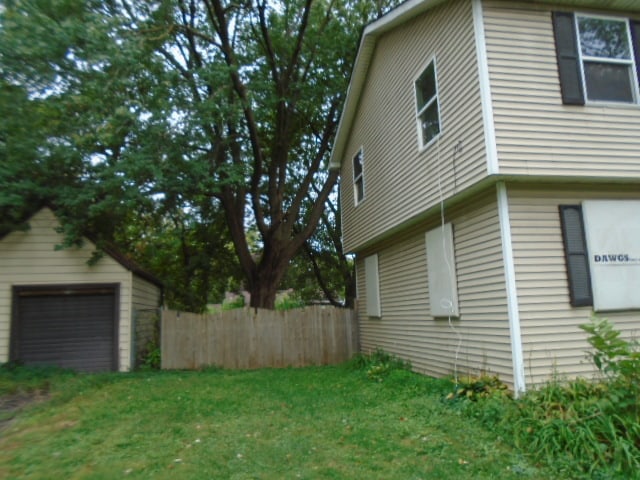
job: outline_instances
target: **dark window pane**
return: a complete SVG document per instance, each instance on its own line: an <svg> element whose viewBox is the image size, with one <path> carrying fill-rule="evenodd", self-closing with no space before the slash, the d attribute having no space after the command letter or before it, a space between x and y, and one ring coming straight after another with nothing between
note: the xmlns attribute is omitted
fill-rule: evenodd
<svg viewBox="0 0 640 480"><path fill-rule="evenodd" d="M429 107L424 110L420 117L423 140L424 146L440 132L438 109L437 102L433 102Z"/></svg>
<svg viewBox="0 0 640 480"><path fill-rule="evenodd" d="M434 64L431 63L416 82L416 90L417 94L418 110L421 110L429 101L432 98L436 95L436 81L435 77Z"/></svg>
<svg viewBox="0 0 640 480"><path fill-rule="evenodd" d="M360 179L355 183L356 191L356 198L358 202L362 201L364 197L364 187L362 177L360 177Z"/></svg>
<svg viewBox="0 0 640 480"><path fill-rule="evenodd" d="M362 161L362 153L360 152L354 156L353 161L354 178L356 178L362 175L363 170Z"/></svg>
<svg viewBox="0 0 640 480"><path fill-rule="evenodd" d="M594 18L578 18L580 43L583 55L595 57L621 59L630 59L631 56L628 39L626 22L622 21Z"/></svg>
<svg viewBox="0 0 640 480"><path fill-rule="evenodd" d="M587 94L587 98L591 100L602 100L609 101L630 102L634 102L631 70L630 66L626 65L590 62L584 62L584 68Z"/></svg>

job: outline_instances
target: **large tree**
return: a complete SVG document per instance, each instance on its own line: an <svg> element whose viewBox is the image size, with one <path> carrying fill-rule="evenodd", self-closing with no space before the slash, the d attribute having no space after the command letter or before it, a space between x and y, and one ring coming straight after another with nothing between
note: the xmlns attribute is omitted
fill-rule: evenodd
<svg viewBox="0 0 640 480"><path fill-rule="evenodd" d="M229 236L251 295L251 306L273 308L276 292L290 262L314 232L337 180L337 172L324 171L337 125L362 24L378 16L392 1L314 0L169 0L140 2L131 0L7 0L0 14L0 82L6 103L13 88L19 92L21 119L0 132L0 155L4 155L12 177L0 179L6 191L0 196L0 208L16 212L16 205L47 199L61 209L70 237L90 227L94 234L110 240L123 237L117 230L131 220L131 211L149 215L165 212L165 219L187 215L190 220L180 225L204 224L200 235ZM247 229L253 227L259 234L258 251L247 241ZM26 175L34 164L43 177L29 183ZM25 148L4 148L13 141ZM38 129L33 138L25 124ZM224 232L220 230L220 215L224 217ZM207 256L216 254L203 246Z"/></svg>

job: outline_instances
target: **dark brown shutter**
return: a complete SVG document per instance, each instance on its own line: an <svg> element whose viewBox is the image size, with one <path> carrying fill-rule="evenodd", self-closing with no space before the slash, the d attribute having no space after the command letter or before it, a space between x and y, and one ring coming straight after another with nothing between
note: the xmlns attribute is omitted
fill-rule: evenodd
<svg viewBox="0 0 640 480"><path fill-rule="evenodd" d="M584 105L585 101L580 70L577 38L574 17L573 13L561 12L552 12L557 59L559 76L563 103L573 105Z"/></svg>
<svg viewBox="0 0 640 480"><path fill-rule="evenodd" d="M562 205L559 207L561 221L566 263L569 285L571 304L573 306L584 306L593 305L593 300L589 267L589 261L586 243L581 205Z"/></svg>

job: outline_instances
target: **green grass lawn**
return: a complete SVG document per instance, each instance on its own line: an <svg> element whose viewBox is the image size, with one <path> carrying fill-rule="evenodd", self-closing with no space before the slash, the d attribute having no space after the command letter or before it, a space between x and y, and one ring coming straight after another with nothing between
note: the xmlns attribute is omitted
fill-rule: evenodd
<svg viewBox="0 0 640 480"><path fill-rule="evenodd" d="M0 427L0 478L65 479L161 478L210 479L488 479L551 478L543 470L536 468L492 432L448 406L443 398L451 389L451 384L397 369L382 381L371 381L362 370L341 366L295 369L247 371L156 372L98 375L78 375L55 373L45 380L50 398L27 406ZM16 392L23 383L32 389L37 385L0 370L0 394Z"/></svg>

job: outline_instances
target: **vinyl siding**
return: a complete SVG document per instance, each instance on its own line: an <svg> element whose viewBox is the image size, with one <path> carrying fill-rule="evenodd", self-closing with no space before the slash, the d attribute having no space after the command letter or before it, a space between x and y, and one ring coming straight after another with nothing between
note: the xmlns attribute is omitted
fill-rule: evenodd
<svg viewBox="0 0 640 480"><path fill-rule="evenodd" d="M362 351L367 352L379 347L410 361L416 370L434 376L451 375L457 367L458 374L476 374L482 371L498 374L503 381L512 384L513 374L499 223L495 192L470 200L465 208L448 212L446 221L453 223L460 318L451 320L431 317L425 238L426 232L439 225L439 217L399 234L391 241L379 244L365 254L378 253L382 318L368 318L363 308L359 308L360 335ZM366 305L366 294L363 256L358 256L357 274L359 305Z"/></svg>
<svg viewBox="0 0 640 480"><path fill-rule="evenodd" d="M500 173L510 175L571 176L621 178L640 177L640 163L637 158L640 147L640 105L593 104L582 106L567 106L562 104L551 18L552 7L547 5L492 0L483 2L484 21L489 72Z"/></svg>
<svg viewBox="0 0 640 480"><path fill-rule="evenodd" d="M58 222L51 210L45 208L39 211L29 222L31 229L25 232L17 231L9 234L0 241L0 363L9 359L9 351L12 299L12 286L55 284L109 283L119 283L120 306L119 315L119 370L128 370L130 366L131 324L131 303L125 300L131 298L132 274L113 259L107 256L100 259L96 265L88 266L87 261L96 247L86 240L84 247L55 250L55 246L62 243L62 236L55 231Z"/></svg>
<svg viewBox="0 0 640 480"><path fill-rule="evenodd" d="M425 211L439 202L441 196L446 198L473 184L486 175L487 169L471 1L467 0L454 0L431 10L381 36L374 52L342 161L341 186L345 249L352 252L379 238L388 230L419 219ZM434 57L436 62L442 136L426 150L420 150L416 116L414 82ZM354 200L352 158L362 146L364 154L364 172L365 198L356 208Z"/></svg>
<svg viewBox="0 0 640 480"><path fill-rule="evenodd" d="M514 257L526 378L528 385L541 383L557 372L566 377L589 376L595 372L584 354L591 349L586 340L586 335L578 326L589 321L593 307L571 307L570 302L558 205L563 204L577 204L586 199L639 199L640 195L637 187L611 186L566 186L561 187L532 187L508 186ZM620 330L630 337L637 337L640 327L638 312L606 313Z"/></svg>

